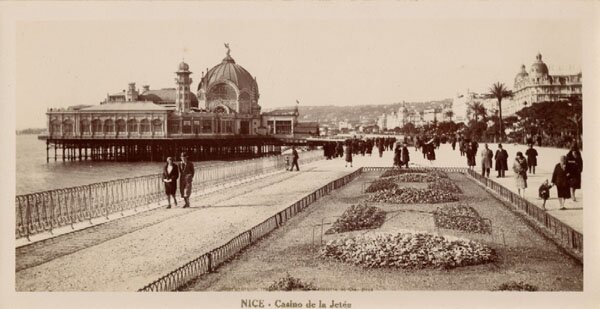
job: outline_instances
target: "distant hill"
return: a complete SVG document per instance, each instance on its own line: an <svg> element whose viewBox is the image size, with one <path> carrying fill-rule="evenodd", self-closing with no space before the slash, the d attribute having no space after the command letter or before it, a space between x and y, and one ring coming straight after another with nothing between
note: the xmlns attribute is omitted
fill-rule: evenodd
<svg viewBox="0 0 600 309"><path fill-rule="evenodd" d="M46 132L46 129L44 128L27 128L29 129L17 130L16 133L17 135L34 134L39 135L37 134L42 134Z"/></svg>
<svg viewBox="0 0 600 309"><path fill-rule="evenodd" d="M404 103L408 110L415 110L418 112L428 109L437 108L441 108L452 104L452 99L444 99L439 101L419 102L414 102L396 103L384 105L367 105L345 106L307 106L299 105L298 109L300 114L299 121L305 122L312 121L317 121L321 124L336 124L340 121L362 122L374 122L384 113L388 114L397 111ZM292 106L286 108L295 108Z"/></svg>

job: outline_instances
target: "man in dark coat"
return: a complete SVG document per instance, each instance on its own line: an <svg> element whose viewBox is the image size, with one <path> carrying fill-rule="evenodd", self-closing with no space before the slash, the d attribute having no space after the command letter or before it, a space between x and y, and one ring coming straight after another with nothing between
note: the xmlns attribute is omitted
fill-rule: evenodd
<svg viewBox="0 0 600 309"><path fill-rule="evenodd" d="M295 148L295 146L292 146L292 163L290 169L290 171L293 171L294 165L297 169L297 171L299 171L299 167L298 162L299 156L297 151Z"/></svg>
<svg viewBox="0 0 600 309"><path fill-rule="evenodd" d="M533 144L529 144L529 148L526 150L525 154L527 158L528 169L530 174L532 173L535 174L535 168L537 165L537 160L538 152L533 148Z"/></svg>
<svg viewBox="0 0 600 309"><path fill-rule="evenodd" d="M404 143L401 152L401 162L400 166L405 165L406 168L408 168L409 160L410 160L409 155L409 151L407 145L407 143Z"/></svg>
<svg viewBox="0 0 600 309"><path fill-rule="evenodd" d="M180 178L180 192L185 202L184 208L190 207L189 200L192 190L192 185L193 177L195 172L193 162L188 161L187 152L183 152L181 155L182 162L179 166L180 172L179 170Z"/></svg>
<svg viewBox="0 0 600 309"><path fill-rule="evenodd" d="M501 144L498 144L498 149L495 154L494 159L495 157L495 168L498 173L497 178L501 178L505 177L505 171L508 170L508 153L503 149Z"/></svg>

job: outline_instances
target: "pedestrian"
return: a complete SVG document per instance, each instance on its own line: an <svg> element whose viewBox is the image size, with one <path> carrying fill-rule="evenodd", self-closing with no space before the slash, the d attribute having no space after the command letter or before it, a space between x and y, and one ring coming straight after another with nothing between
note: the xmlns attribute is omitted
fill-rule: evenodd
<svg viewBox="0 0 600 309"><path fill-rule="evenodd" d="M466 151L465 151L467 159L467 164L469 169L474 169L474 168L476 165L476 161L475 157L476 155L476 151L471 143L467 143L466 146Z"/></svg>
<svg viewBox="0 0 600 309"><path fill-rule="evenodd" d="M546 210L545 206L546 202L549 198L550 194L550 190L552 186L549 183L547 178L540 186L538 191L539 195L539 196L543 201L542 209L545 210Z"/></svg>
<svg viewBox="0 0 600 309"><path fill-rule="evenodd" d="M429 160L431 165L432 165L436 158L435 155L435 148L433 140L431 140L425 144L426 146L424 147L428 150L426 152L427 160Z"/></svg>
<svg viewBox="0 0 600 309"><path fill-rule="evenodd" d="M538 154L537 150L533 148L533 144L529 144L529 149L526 150L525 154L527 157L527 162L529 173L535 174L535 168L537 165L537 158Z"/></svg>
<svg viewBox="0 0 600 309"><path fill-rule="evenodd" d="M192 189L192 183L195 172L193 163L188 160L187 152L182 152L181 155L182 162L179 166L180 170L179 169L180 179L180 192L185 203L183 208L187 208L190 207L189 199L191 195Z"/></svg>
<svg viewBox="0 0 600 309"><path fill-rule="evenodd" d="M495 157L495 168L498 173L497 178L504 178L505 176L505 171L508 170L508 162L507 164L508 157L508 153L502 148L502 144L498 144L498 149L495 154L494 159Z"/></svg>
<svg viewBox="0 0 600 309"><path fill-rule="evenodd" d="M340 158L344 156L344 150L343 143L340 141L338 141L336 147L336 157L340 157Z"/></svg>
<svg viewBox="0 0 600 309"><path fill-rule="evenodd" d="M350 167L352 167L352 154L353 156L352 149L352 143L350 142L348 142L346 146L345 153L345 160L346 162L345 167L347 167L348 163L350 163Z"/></svg>
<svg viewBox="0 0 600 309"><path fill-rule="evenodd" d="M401 155L401 149L399 143L396 147L394 151L393 164L394 167L400 167L402 166Z"/></svg>
<svg viewBox="0 0 600 309"><path fill-rule="evenodd" d="M407 143L404 143L401 152L401 166L404 165L405 165L406 168L408 168L410 159L409 156L409 152Z"/></svg>
<svg viewBox="0 0 600 309"><path fill-rule="evenodd" d="M569 176L569 185L571 189L571 194L573 201L577 201L575 195L576 189L581 189L581 176L583 164L581 154L576 144L574 144L571 148L568 154L566 155L567 169Z"/></svg>
<svg viewBox="0 0 600 309"><path fill-rule="evenodd" d="M489 178L490 172L490 170L492 166L493 153L488 147L488 146L487 142L481 152L481 154L482 176L487 177Z"/></svg>
<svg viewBox="0 0 600 309"><path fill-rule="evenodd" d="M523 156L522 152L517 152L515 160L513 164L513 170L515 177L516 187L520 196L524 198L525 190L527 187L527 159Z"/></svg>
<svg viewBox="0 0 600 309"><path fill-rule="evenodd" d="M299 167L298 162L299 156L297 151L295 147L296 146L292 146L292 163L290 169L290 171L293 171L294 165L297 169L297 171L299 171Z"/></svg>
<svg viewBox="0 0 600 309"><path fill-rule="evenodd" d="M176 194L177 188L177 181L179 177L179 168L173 161L172 157L167 157L165 165L163 169L163 180L165 188L165 192L167 196L168 204L167 209L171 209L171 196L173 199L174 205L177 206Z"/></svg>
<svg viewBox="0 0 600 309"><path fill-rule="evenodd" d="M537 138L538 147L541 147L542 145L542 137L540 133L539 135L538 133Z"/></svg>
<svg viewBox="0 0 600 309"><path fill-rule="evenodd" d="M451 140L452 150L455 151L456 145L456 141L455 137L452 137Z"/></svg>
<svg viewBox="0 0 600 309"><path fill-rule="evenodd" d="M383 154L384 150L384 144L382 139L381 138L378 142L377 148L378 146L379 157L381 158Z"/></svg>
<svg viewBox="0 0 600 309"><path fill-rule="evenodd" d="M567 209L564 207L565 199L571 198L570 189L567 168L566 156L561 156L560 161L555 167L553 173L551 182L557 189L557 193L560 205L560 210Z"/></svg>

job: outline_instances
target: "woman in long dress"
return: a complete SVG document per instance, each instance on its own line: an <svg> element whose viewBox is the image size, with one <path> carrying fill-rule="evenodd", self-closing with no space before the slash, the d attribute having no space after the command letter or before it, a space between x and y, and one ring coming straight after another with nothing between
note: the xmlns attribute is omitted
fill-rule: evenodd
<svg viewBox="0 0 600 309"><path fill-rule="evenodd" d="M349 166L348 165L348 163L350 163L350 167L352 167L352 155L353 157L352 148L352 143L348 141L345 150L345 160L346 162L345 167Z"/></svg>
<svg viewBox="0 0 600 309"><path fill-rule="evenodd" d="M179 169L177 165L173 161L172 157L168 157L167 162L163 169L163 180L165 188L165 192L167 196L168 204L167 209L171 208L171 196L173 197L173 201L175 206L177 206L176 194L177 186L177 180L179 176Z"/></svg>
<svg viewBox="0 0 600 309"><path fill-rule="evenodd" d="M527 172L528 168L526 159L521 152L517 152L515 160L513 166L513 171L515 175L516 186L518 191L518 194L522 197L524 197L525 191L527 187Z"/></svg>
<svg viewBox="0 0 600 309"><path fill-rule="evenodd" d="M555 167L553 173L551 182L556 187L561 210L567 209L564 206L565 199L571 198L569 183L569 176L567 170L567 163L566 156L561 156L560 161Z"/></svg>

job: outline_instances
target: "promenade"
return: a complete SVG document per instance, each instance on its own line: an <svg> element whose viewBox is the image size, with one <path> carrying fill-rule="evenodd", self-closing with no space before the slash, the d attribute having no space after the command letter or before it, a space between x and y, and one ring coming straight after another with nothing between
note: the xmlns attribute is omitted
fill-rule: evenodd
<svg viewBox="0 0 600 309"><path fill-rule="evenodd" d="M300 158L300 172L281 171L262 178L191 199L192 208L186 209L179 208L167 209L163 207L16 248L16 291L134 291L202 254L226 242L233 237L259 223L303 197L333 180L348 174L363 166L391 166L394 154L387 150L381 159L375 153L371 156L354 156L354 168L344 167L344 159L320 160L305 165ZM542 205L537 199L537 188L544 179L550 178L553 167L565 150L538 148L539 155L537 173L528 178L529 187L525 197L534 203ZM581 191L577 194L578 202L568 201L569 210L559 211L554 188L546 205L550 213L582 232L582 211L583 199ZM437 159L432 166L466 166L466 157L461 157L459 151L452 151L450 145L442 145L436 152ZM413 146L410 150L411 163L416 166L431 166ZM512 171L508 171L505 179L494 178L507 188L515 189ZM525 147L506 145L511 166L516 151L523 151Z"/></svg>

